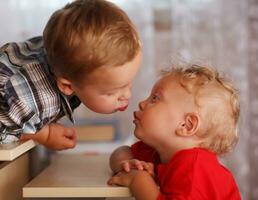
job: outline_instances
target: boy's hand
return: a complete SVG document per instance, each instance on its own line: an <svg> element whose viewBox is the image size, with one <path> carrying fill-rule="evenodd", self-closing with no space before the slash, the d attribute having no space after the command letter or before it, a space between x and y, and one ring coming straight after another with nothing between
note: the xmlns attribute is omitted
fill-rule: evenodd
<svg viewBox="0 0 258 200"><path fill-rule="evenodd" d="M130 169L144 170L148 172L151 176L154 176L154 167L153 163L149 162L141 161L137 159L132 159L130 160L126 160L121 162L122 168L125 172L129 172L132 170Z"/></svg>
<svg viewBox="0 0 258 200"><path fill-rule="evenodd" d="M72 148L74 148L76 143L76 134L74 129L65 127L57 123L53 123L43 127L42 129L35 134L25 134L25 133L21 135L20 141L25 141L31 139L32 139L50 149L55 150L62 150Z"/></svg>
<svg viewBox="0 0 258 200"><path fill-rule="evenodd" d="M76 144L76 133L74 129L72 128L65 127L57 123L51 123L53 124L49 124L49 135L47 141L43 145L50 149L57 150L62 150L72 148L74 148Z"/></svg>

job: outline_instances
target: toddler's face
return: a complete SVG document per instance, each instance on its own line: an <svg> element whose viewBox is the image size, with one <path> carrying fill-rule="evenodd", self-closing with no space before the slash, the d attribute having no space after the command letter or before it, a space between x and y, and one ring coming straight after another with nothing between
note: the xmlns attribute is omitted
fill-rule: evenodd
<svg viewBox="0 0 258 200"><path fill-rule="evenodd" d="M101 67L92 72L87 78L85 86L79 87L74 86L73 89L76 94L85 106L94 112L107 114L116 112L117 111L123 111L127 108L131 94L131 88L132 82L139 68L141 61L141 52L139 52L137 56L131 61L121 66L114 67L112 66L107 66Z"/></svg>
<svg viewBox="0 0 258 200"><path fill-rule="evenodd" d="M152 147L161 148L159 147L166 144L169 142L173 143L175 132L179 125L184 122L185 114L189 112L193 112L194 108L194 100L192 96L179 84L177 77L170 75L161 79L155 84L149 97L145 100L139 103L139 110L134 113L134 122L136 126L134 133L136 137Z"/></svg>

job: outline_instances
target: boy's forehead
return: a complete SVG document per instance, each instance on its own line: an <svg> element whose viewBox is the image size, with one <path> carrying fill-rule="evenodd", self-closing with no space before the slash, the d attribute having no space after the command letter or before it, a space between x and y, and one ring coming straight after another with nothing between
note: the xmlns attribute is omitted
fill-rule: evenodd
<svg viewBox="0 0 258 200"><path fill-rule="evenodd" d="M107 89L115 89L127 85L125 84L129 84L132 80L134 76L130 75L129 76L125 73L123 73L123 67L106 67L108 68L103 67L96 70L91 74L89 75L88 79L88 83L91 84L97 85Z"/></svg>
<svg viewBox="0 0 258 200"><path fill-rule="evenodd" d="M141 58L141 52L139 52L137 56L131 61L124 64L120 66L103 66L98 68L91 73L88 77L89 81L92 83L105 85L105 87L122 87L123 85L130 84L133 80L140 66Z"/></svg>

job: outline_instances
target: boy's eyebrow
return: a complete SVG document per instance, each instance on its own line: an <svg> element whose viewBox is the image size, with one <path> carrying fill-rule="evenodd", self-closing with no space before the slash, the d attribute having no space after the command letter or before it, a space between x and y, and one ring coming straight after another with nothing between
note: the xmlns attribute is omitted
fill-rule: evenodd
<svg viewBox="0 0 258 200"><path fill-rule="evenodd" d="M128 85L130 84L127 84L122 86L106 89L105 91L113 91L127 86Z"/></svg>
<svg viewBox="0 0 258 200"><path fill-rule="evenodd" d="M113 90L123 88L127 86L128 85L130 84L125 84L125 85L113 88L114 89L110 89Z"/></svg>

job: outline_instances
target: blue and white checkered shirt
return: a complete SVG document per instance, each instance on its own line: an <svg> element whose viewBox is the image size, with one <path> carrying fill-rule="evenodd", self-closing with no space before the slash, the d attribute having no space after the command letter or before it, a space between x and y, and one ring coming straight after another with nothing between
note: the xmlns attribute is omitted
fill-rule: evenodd
<svg viewBox="0 0 258 200"><path fill-rule="evenodd" d="M45 125L54 122L66 114L73 123L72 112L80 103L79 99L75 96L67 97L58 90L56 83L55 78L51 72L47 61L45 49L44 50L42 37L36 37L24 42L18 43L9 43L0 48L0 142L6 143L10 142L10 138L18 139L22 133L34 133L41 129Z"/></svg>

